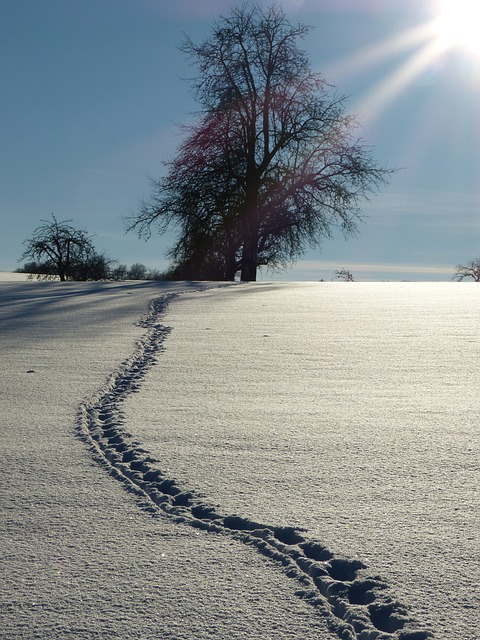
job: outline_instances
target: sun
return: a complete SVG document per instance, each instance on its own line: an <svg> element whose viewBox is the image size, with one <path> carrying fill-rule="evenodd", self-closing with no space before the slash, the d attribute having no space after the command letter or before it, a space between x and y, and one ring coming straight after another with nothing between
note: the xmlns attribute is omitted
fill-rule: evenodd
<svg viewBox="0 0 480 640"><path fill-rule="evenodd" d="M438 43L442 48L447 49L455 47L459 47L467 50L480 56L480 0L439 0L439 10L438 17L435 22L435 29L437 33Z"/></svg>

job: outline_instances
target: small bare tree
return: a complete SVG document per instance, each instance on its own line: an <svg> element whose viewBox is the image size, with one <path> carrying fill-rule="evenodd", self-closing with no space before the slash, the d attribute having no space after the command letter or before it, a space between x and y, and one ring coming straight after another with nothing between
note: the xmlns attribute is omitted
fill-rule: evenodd
<svg viewBox="0 0 480 640"><path fill-rule="evenodd" d="M349 282L354 282L355 280L353 274L349 270L342 267L341 269L335 271L334 274L334 279L337 280Z"/></svg>
<svg viewBox="0 0 480 640"><path fill-rule="evenodd" d="M127 273L127 279L134 280L146 280L147 268L144 264L140 263L133 263Z"/></svg>
<svg viewBox="0 0 480 640"><path fill-rule="evenodd" d="M462 281L466 279L471 278L476 282L480 282L480 257L471 261L465 265L457 265L455 273L453 279L457 281Z"/></svg>
<svg viewBox="0 0 480 640"><path fill-rule="evenodd" d="M47 274L56 275L63 281L70 279L84 280L89 279L104 279L107 275L107 260L104 256L100 256L96 253L90 238L85 230L77 229L70 225L70 219L59 222L52 212L52 221L42 220L42 224L33 231L32 237L23 243L26 247L19 261L26 259L37 260L42 262ZM98 261L102 262L101 269L98 269Z"/></svg>

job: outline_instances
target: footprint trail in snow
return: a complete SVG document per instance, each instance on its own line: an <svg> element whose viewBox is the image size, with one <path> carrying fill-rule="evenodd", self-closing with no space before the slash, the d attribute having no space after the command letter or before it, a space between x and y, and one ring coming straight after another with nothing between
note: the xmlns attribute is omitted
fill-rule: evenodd
<svg viewBox="0 0 480 640"><path fill-rule="evenodd" d="M99 392L80 405L77 424L78 434L87 444L94 458L112 475L123 483L126 489L138 495L142 507L154 514L162 513L176 522L230 537L253 547L277 564L293 582L296 594L315 608L327 621L332 633L342 640L426 640L434 636L430 631L422 628L411 617L406 607L394 600L385 582L379 577L366 575L365 565L358 560L334 556L323 543L307 538L303 531L290 527L277 527L255 522L237 515L219 513L192 490L179 486L176 480L161 470L162 462L156 459L125 429L121 406L128 395L138 389L143 379L163 349L170 328L162 324L161 319L171 299L181 294L174 293L162 296L151 303L150 312L140 323L146 330L131 357L122 363Z"/></svg>

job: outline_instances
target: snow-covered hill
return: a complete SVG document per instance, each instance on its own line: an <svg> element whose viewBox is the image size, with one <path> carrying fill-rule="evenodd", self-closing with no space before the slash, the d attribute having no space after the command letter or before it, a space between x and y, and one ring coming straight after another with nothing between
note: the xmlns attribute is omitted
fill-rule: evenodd
<svg viewBox="0 0 480 640"><path fill-rule="evenodd" d="M2 399L2 550L5 556L1 594L4 617L0 638L183 638L401 639L423 640L432 630L438 640L479 638L478 589L478 422L480 288L466 284L263 283L211 289L183 283L5 283L0 284L1 395Z"/></svg>

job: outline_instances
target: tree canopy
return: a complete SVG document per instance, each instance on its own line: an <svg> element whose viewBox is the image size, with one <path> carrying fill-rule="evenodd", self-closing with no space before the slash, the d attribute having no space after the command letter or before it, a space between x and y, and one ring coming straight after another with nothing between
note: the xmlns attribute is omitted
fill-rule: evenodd
<svg viewBox="0 0 480 640"><path fill-rule="evenodd" d="M281 8L244 5L219 18L212 28L210 36L198 45L186 38L181 48L199 71L191 83L201 107L197 124L185 128L185 138L173 160L166 163L168 173L159 179L152 179L152 195L128 221L128 228L147 238L155 225L161 233L174 226L180 235L169 253L173 262L172 270L182 277L232 280L239 270L242 280L255 280L258 266L283 267L292 262L310 246L317 247L338 228L347 236L354 234L361 217L360 203L387 180L390 172L373 162L370 148L355 135L357 124L354 117L346 113L346 98L337 94L318 73L312 71L306 54L298 44L311 31L307 25L291 25Z"/></svg>

